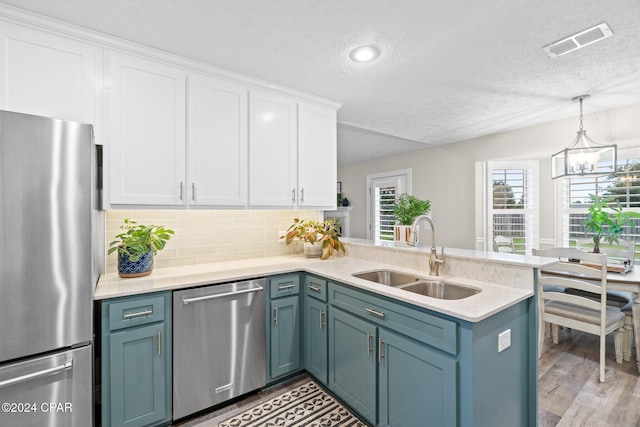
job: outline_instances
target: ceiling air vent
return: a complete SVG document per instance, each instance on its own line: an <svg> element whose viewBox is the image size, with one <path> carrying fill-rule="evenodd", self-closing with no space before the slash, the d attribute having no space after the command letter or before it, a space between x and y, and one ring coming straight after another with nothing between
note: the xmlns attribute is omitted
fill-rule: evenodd
<svg viewBox="0 0 640 427"><path fill-rule="evenodd" d="M543 50L552 58L568 53L611 36L613 33L608 24L604 23L604 22L596 26L567 37L544 47Z"/></svg>

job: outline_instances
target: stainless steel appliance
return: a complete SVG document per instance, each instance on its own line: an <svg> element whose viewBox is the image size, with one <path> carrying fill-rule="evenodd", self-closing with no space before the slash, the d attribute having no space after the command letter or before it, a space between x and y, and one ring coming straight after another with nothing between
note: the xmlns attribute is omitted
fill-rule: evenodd
<svg viewBox="0 0 640 427"><path fill-rule="evenodd" d="M179 419L232 398L260 388L266 384L265 313L265 278L248 281L209 286L174 292L173 303L173 419Z"/></svg>
<svg viewBox="0 0 640 427"><path fill-rule="evenodd" d="M99 207L97 147L93 144L92 127L88 125L10 112L0 111L0 404L0 426L89 426L93 425L92 372L92 295L104 262L104 216Z"/></svg>

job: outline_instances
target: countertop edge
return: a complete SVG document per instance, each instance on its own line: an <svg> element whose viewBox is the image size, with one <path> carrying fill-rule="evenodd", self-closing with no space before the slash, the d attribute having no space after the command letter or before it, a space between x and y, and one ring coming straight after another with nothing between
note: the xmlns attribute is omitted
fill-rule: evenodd
<svg viewBox="0 0 640 427"><path fill-rule="evenodd" d="M429 277L422 272L386 264L345 257L323 260L308 258L301 256L280 256L272 257L178 267L155 268L151 275L139 278L121 279L116 272L102 275L94 293L94 300L98 301L106 299L164 291L168 291L246 280L259 277L296 272L310 273L357 288L469 322L478 322L489 317L534 295L533 291L524 290L490 283L451 277L439 277L461 284L478 288L483 291L473 296L460 300L440 300L419 295L388 286L352 277L352 273L382 268L402 271L424 277Z"/></svg>

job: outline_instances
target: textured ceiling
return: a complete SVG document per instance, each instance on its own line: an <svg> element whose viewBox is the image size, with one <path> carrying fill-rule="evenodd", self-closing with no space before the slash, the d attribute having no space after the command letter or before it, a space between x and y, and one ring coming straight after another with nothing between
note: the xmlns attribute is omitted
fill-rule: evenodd
<svg viewBox="0 0 640 427"><path fill-rule="evenodd" d="M584 104L587 113L640 102L640 0L483 0L403 0L57 0L0 0L2 3L129 40L342 102L343 106L339 113L339 163L345 164L422 147L453 142L577 115L578 107L570 98L587 92L593 96ZM545 56L543 46L605 21L615 33L612 37L555 59ZM383 55L371 64L356 64L347 60L350 48L369 42L380 47Z"/></svg>

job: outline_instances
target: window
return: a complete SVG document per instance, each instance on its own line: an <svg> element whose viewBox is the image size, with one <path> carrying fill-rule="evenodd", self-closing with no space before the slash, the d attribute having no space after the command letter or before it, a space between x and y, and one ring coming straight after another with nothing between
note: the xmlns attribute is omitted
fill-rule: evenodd
<svg viewBox="0 0 640 427"><path fill-rule="evenodd" d="M538 246L539 235L537 223L538 213L538 194L537 190L538 174L538 163L534 161L518 161L512 162L492 161L487 163L485 179L486 196L484 204L487 213L486 220L485 250L492 250L492 241L494 237L499 235L512 238L514 242L515 252L519 254L530 254L532 248Z"/></svg>
<svg viewBox="0 0 640 427"><path fill-rule="evenodd" d="M393 213L393 209L397 196L402 193L409 193L410 189L411 169L375 174L367 176L367 186L368 190L367 199L367 238L377 241L394 241L394 233L395 217Z"/></svg>
<svg viewBox="0 0 640 427"><path fill-rule="evenodd" d="M625 158L619 159L617 165L617 173L608 175L577 177L568 177L558 181L558 211L560 216L558 222L557 245L562 246L575 246L575 239L583 239L591 237L586 231L582 224L586 219L590 202L589 194L614 198L624 210L640 212L640 154L628 151ZM634 228L626 227L620 237L625 240L632 240L640 243L640 220L633 219Z"/></svg>

